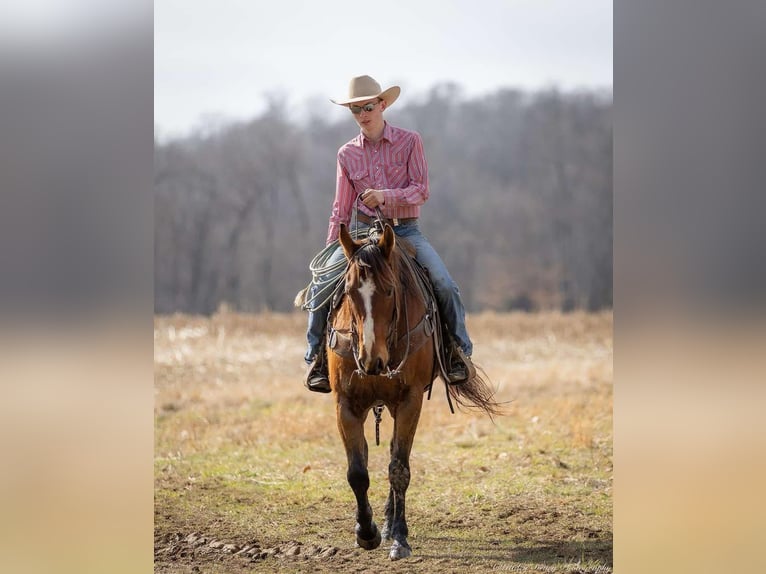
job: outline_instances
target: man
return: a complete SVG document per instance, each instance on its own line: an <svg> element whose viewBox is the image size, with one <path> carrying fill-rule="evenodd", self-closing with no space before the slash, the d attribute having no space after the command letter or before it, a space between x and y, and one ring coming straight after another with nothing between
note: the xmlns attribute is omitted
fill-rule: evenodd
<svg viewBox="0 0 766 574"><path fill-rule="evenodd" d="M337 240L340 222L349 225L354 205L358 205L358 227L370 226L377 207L399 237L406 238L415 249L417 261L429 271L441 315L456 345L448 375L450 384L458 384L476 373L471 362L472 344L465 326L465 312L458 288L441 259L417 226L421 207L429 197L427 165L420 134L392 126L383 119L383 112L394 103L401 91L397 85L383 91L374 79L368 76L357 76L350 81L348 96L331 102L349 108L361 132L339 149L337 156L337 176L335 197L329 222L327 246ZM304 359L311 365L306 382L308 389L318 392L331 392L323 350L329 303L322 307L309 314L307 338L309 346ZM345 257L339 245L327 262L329 266Z"/></svg>

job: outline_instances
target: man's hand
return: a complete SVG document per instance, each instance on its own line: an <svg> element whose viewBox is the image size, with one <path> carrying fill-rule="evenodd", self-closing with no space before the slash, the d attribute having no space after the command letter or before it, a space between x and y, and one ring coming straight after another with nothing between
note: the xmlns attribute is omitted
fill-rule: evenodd
<svg viewBox="0 0 766 574"><path fill-rule="evenodd" d="M369 208L374 208L378 206L382 206L384 203L384 195L382 191L373 189L366 189L361 196L361 198L365 206Z"/></svg>

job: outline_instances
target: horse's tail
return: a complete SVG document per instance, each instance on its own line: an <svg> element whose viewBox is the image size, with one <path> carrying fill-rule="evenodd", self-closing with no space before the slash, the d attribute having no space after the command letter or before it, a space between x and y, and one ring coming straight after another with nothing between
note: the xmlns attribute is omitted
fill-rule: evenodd
<svg viewBox="0 0 766 574"><path fill-rule="evenodd" d="M458 384L446 384L449 396L460 408L480 410L484 412L492 418L506 414L503 408L503 404L495 400L495 391L488 382L488 377L481 367L476 366L476 374L468 380Z"/></svg>
<svg viewBox="0 0 766 574"><path fill-rule="evenodd" d="M305 305L310 285L308 285L300 291L297 294L294 299L294 306L301 309Z"/></svg>

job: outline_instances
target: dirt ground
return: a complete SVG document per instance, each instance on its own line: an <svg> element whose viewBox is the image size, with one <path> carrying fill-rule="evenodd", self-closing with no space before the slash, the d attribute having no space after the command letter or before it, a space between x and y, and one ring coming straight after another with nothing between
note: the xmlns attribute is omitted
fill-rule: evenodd
<svg viewBox="0 0 766 574"><path fill-rule="evenodd" d="M396 562L389 561L386 542L372 552L354 548L354 497L346 481L346 460L335 422L333 396L310 393L302 386L305 314L219 314L209 318L181 316L155 318L155 573L327 572L489 572L612 573L612 313L483 314L468 316L468 326L475 344L474 360L484 368L508 414L493 421L473 411L450 414L440 381L424 409L413 450L407 513L413 557ZM370 500L379 526L387 490L388 444L392 422L384 413L380 446L375 446L372 416L366 428L370 451Z"/></svg>

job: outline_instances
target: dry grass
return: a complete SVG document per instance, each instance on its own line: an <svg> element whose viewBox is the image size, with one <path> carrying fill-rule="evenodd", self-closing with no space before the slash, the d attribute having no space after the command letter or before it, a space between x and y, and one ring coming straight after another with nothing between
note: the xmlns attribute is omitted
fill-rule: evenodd
<svg viewBox="0 0 766 574"><path fill-rule="evenodd" d="M302 387L305 314L246 315L225 313L208 318L178 316L155 319L155 382L156 570L160 572L383 571L391 567L382 548L369 553L353 548L353 496L345 481L345 458L335 424L332 397L309 393ZM499 400L508 401L508 415L493 422L477 413L450 414L439 382L423 413L412 457L412 479L408 495L408 515L414 558L394 567L410 572L452 571L611 572L612 438L612 314L540 314L482 314L469 317L468 323L475 345L474 357L497 387ZM387 490L389 418L384 414L380 447L374 447L374 427L369 420L371 503L379 518Z"/></svg>

